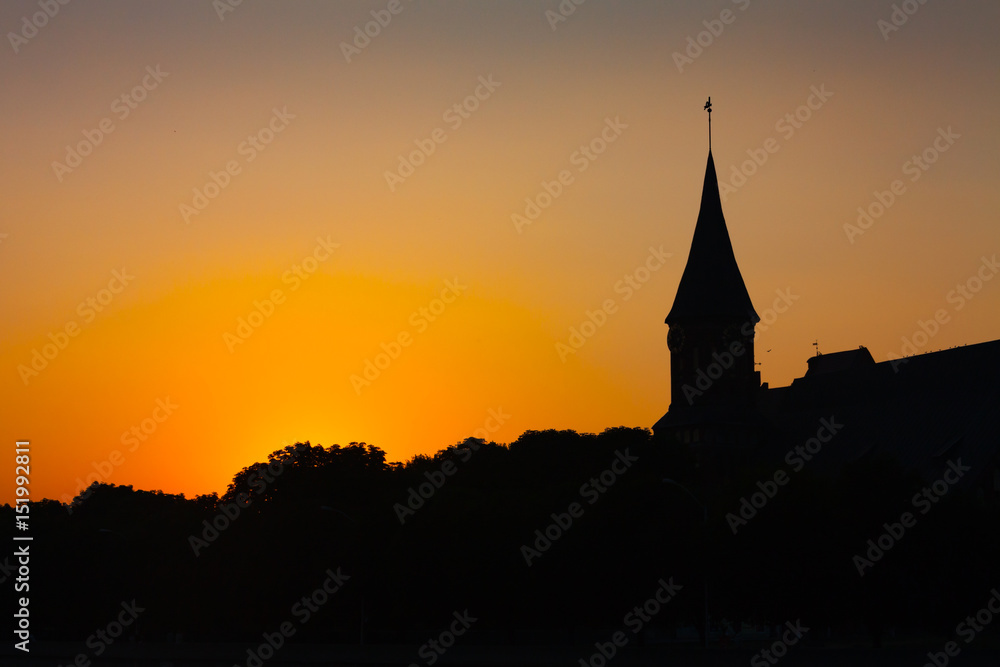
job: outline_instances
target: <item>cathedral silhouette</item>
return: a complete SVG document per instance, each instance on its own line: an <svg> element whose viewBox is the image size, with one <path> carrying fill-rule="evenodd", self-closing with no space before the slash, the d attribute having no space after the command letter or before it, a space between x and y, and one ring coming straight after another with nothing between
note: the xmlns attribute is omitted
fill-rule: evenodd
<svg viewBox="0 0 1000 667"><path fill-rule="evenodd" d="M877 362L865 347L808 358L806 373L786 387L769 388L754 367L754 334L759 318L740 272L725 221L710 143L700 208L687 262L667 318L672 400L667 413L652 427L656 438L690 449L701 467L721 473L752 464L793 465L793 471L809 465L816 473L835 473L845 465L867 459L890 459L928 479L936 479L956 460L969 469L959 483L974 484L977 497L996 501L1000 495L1000 340Z"/></svg>

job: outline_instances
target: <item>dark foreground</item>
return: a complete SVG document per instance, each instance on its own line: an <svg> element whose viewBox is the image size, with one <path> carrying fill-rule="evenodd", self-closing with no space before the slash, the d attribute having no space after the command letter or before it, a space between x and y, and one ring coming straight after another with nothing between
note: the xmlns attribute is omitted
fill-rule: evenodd
<svg viewBox="0 0 1000 667"><path fill-rule="evenodd" d="M98 664L161 667L212 667L216 666L281 667L292 665L383 665L401 666L430 664L411 646L382 646L354 647L309 645L285 646L268 660L248 662L247 647L241 644L147 644L115 647L98 660ZM769 644L703 650L692 646L663 645L623 649L606 662L597 657L587 665L616 667L635 666L718 667L779 664L783 667L870 667L931 665L926 642L919 642L923 647L890 646L880 649L853 647L826 648L794 647L780 659L765 660L759 652ZM521 647L455 646L433 664L467 667L493 666L544 667L559 665L576 666L591 659L595 647ZM969 646L962 649L959 656L952 658L943 655L943 642L930 650L937 655L937 667L954 664L960 667L996 667L1000 662L1000 647ZM39 643L33 645L29 658L17 660L22 665L72 665L78 652L86 649L79 643ZM0 656L25 655L7 646L0 652Z"/></svg>

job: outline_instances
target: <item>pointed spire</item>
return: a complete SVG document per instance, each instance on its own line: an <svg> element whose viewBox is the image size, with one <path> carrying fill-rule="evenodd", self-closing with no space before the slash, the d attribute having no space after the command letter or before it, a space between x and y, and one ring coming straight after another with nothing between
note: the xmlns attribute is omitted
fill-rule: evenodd
<svg viewBox="0 0 1000 667"><path fill-rule="evenodd" d="M758 322L759 318L753 306L736 261L721 205L721 200L713 157L709 151L700 209L688 258L672 308L666 318L666 324L700 322L725 323Z"/></svg>

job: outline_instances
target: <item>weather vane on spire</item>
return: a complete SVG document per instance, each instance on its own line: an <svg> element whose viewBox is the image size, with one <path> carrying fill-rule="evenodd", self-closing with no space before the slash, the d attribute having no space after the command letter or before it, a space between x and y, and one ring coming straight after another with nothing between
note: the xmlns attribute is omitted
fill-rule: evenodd
<svg viewBox="0 0 1000 667"><path fill-rule="evenodd" d="M704 108L708 113L709 135L709 149L711 153L711 119L712 105L710 95L708 100L705 104Z"/></svg>

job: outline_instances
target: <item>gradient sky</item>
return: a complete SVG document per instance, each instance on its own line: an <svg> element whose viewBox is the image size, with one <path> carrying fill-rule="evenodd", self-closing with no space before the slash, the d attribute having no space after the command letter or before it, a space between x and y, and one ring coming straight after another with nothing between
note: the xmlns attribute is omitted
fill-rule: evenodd
<svg viewBox="0 0 1000 667"><path fill-rule="evenodd" d="M779 290L797 297L756 339L762 379L778 387L803 374L816 339L823 353L865 346L882 362L941 310L946 317L919 352L1000 338L1000 280L988 263L1000 250L1000 124L1000 5L985 0L912 4L904 24L891 1L585 2L558 23L559 2L402 0L397 14L381 13L390 2L264 2L249 0L219 16L220 1L68 3L36 31L23 24L40 10L37 2L7 0L0 6L3 152L0 168L0 305L4 314L0 370L3 439L32 441L32 497L70 498L95 470L103 481L190 495L223 490L237 470L287 443L375 443L394 461L437 450L478 432L506 443L527 429L652 426L670 403L665 324L693 233L707 153L706 96L713 100L713 150L721 184L735 185L722 203L738 261L753 302L765 321ZM576 353L561 359L557 346L610 298L615 310ZM277 289L283 301L238 345L227 336ZM402 334L409 344L365 387L351 380ZM513 222L565 170L561 193L528 225ZM848 233L860 215L898 180L894 201L859 234ZM228 164L235 174L196 215L182 213ZM374 16L392 17L348 62L343 48ZM435 148L401 183L386 180L419 142ZM54 166L83 141L86 154L71 171ZM754 154L768 158L741 182L732 176ZM671 254L656 271L644 272L651 250ZM48 343L47 367L22 377ZM13 458L0 500L12 502ZM922 171L910 161L925 152L936 160ZM132 107L120 99L146 80ZM972 278L973 298L955 296Z"/></svg>

